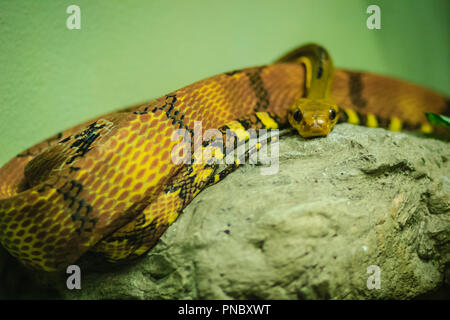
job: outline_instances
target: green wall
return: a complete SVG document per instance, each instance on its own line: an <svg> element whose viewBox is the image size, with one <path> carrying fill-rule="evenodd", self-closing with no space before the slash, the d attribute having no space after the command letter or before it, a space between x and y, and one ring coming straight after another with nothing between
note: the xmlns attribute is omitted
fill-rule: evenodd
<svg viewBox="0 0 450 320"><path fill-rule="evenodd" d="M269 63L286 51L306 42L314 41L327 47L334 58L336 66L391 75L425 85L450 95L449 70L450 0L378 0L230 1L188 1L86 0L10 1L0 0L0 148L0 165L27 147L67 127L109 111L160 96L172 90L217 73L254 65ZM368 30L366 26L366 9L369 4L378 4L381 9L382 30ZM81 30L66 29L67 8L71 3L81 6Z"/></svg>

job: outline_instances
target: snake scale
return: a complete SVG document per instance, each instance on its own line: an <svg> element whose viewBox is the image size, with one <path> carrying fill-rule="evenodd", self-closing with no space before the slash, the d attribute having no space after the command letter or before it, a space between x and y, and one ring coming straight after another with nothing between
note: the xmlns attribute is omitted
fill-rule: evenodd
<svg viewBox="0 0 450 320"><path fill-rule="evenodd" d="M427 121L424 111L450 116L449 102L444 96L417 85L384 76L332 68L331 60L325 49L311 44L292 51L273 64L228 72L205 79L170 93L160 98L99 117L64 131L30 148L12 159L0 169L0 241L6 249L28 267L50 271L61 269L74 262L87 251L97 252L112 262L135 258L150 250L193 198L213 181L218 181L217 166L205 163L177 164L170 159L179 142L171 139L174 131L181 128L193 133L195 120L201 121L203 130L215 128L221 131L254 128L277 129L292 126L304 137L327 135L337 121L396 130L420 130L426 133L432 132L433 128Z"/></svg>

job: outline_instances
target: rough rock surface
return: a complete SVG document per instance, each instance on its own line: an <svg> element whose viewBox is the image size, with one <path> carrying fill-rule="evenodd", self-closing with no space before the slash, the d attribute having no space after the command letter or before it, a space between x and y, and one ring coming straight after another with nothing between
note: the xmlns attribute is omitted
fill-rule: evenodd
<svg viewBox="0 0 450 320"><path fill-rule="evenodd" d="M279 173L267 176L260 174L260 166L245 165L221 182L201 192L163 236L157 246L145 257L127 265L117 266L97 266L87 257L81 260L82 290L66 289L66 275L31 274L42 286L27 292L26 297L39 297L39 288L51 289L54 296L73 299L255 299L405 299L414 298L450 283L450 150L449 143L403 133L397 133L343 124L337 126L328 137L302 141L296 134L281 139ZM372 265L380 267L380 289L369 289L367 268ZM0 264L2 282L12 271Z"/></svg>

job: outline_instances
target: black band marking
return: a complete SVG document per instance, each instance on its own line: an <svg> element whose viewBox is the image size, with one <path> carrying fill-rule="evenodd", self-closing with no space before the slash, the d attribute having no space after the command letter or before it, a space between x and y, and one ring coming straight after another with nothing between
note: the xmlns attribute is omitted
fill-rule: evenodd
<svg viewBox="0 0 450 320"><path fill-rule="evenodd" d="M352 104L360 108L365 108L367 104L367 102L362 96L363 85L362 80L362 74L357 72L347 72L347 73L349 77L349 93L351 100Z"/></svg>
<svg viewBox="0 0 450 320"><path fill-rule="evenodd" d="M73 163L75 159L79 157L83 157L92 149L92 145L97 138L100 137L99 131L107 125L101 124L103 125L97 125L98 121L96 121L89 125L86 129L72 137L76 140L69 147L77 150L77 153L70 158L65 164L69 164ZM70 136L58 143L63 143L67 142L73 138Z"/></svg>
<svg viewBox="0 0 450 320"><path fill-rule="evenodd" d="M259 111L263 111L267 109L270 103L269 98L268 91L265 89L263 81L261 77L261 72L266 67L259 67L245 72L249 78L251 86L256 96L257 100L256 105L254 109L255 112Z"/></svg>

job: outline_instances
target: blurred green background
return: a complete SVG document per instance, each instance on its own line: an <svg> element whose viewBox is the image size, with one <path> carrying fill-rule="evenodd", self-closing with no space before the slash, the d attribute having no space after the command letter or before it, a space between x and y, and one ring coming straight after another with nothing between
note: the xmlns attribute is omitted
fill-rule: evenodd
<svg viewBox="0 0 450 320"><path fill-rule="evenodd" d="M449 70L450 0L375 0L219 1L193 0L186 1L54 0L26 1L20 0L10 1L0 0L0 134L0 166L26 148L59 131L100 114L156 97L211 75L239 68L269 63L285 52L303 43L313 41L328 47L337 67L381 73L413 81L450 95ZM74 3L81 7L81 30L67 30L66 25L66 7ZM382 30L366 29L367 8L372 3L381 7Z"/></svg>

